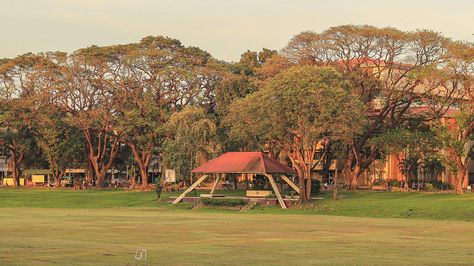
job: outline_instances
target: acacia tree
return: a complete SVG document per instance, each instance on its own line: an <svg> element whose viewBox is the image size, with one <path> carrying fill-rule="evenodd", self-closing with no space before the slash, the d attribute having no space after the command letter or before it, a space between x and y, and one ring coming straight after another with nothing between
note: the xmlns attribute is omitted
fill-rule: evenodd
<svg viewBox="0 0 474 266"><path fill-rule="evenodd" d="M61 184L61 180L64 176L67 168L71 168L79 165L83 165L83 153L85 141L81 132L78 128L72 126L67 123L64 113L54 110L54 106L48 106L48 108L42 108L35 116L35 121L31 127L32 133L39 147L43 152L48 162L49 167L55 182L54 187L59 188Z"/></svg>
<svg viewBox="0 0 474 266"><path fill-rule="evenodd" d="M26 126L20 123L16 123L13 121L19 121L15 114L13 119L11 110L4 112L2 107L0 118L0 124L2 128L0 130L0 144L4 150L4 152L8 159L8 166L12 174L15 188L20 185L20 178L22 174L25 161L25 156L31 151L35 141L32 139Z"/></svg>
<svg viewBox="0 0 474 266"><path fill-rule="evenodd" d="M32 103L30 99L38 90L37 85L41 79L39 73L46 72L47 62L40 56L32 54L26 54L10 60L2 60L0 63L0 93L1 97L0 116L0 143L4 148L9 159L8 163L11 170L14 181L14 185L18 186L22 171L22 167L27 159L25 157L28 153L33 151L36 144L30 130L30 126L34 121L30 108Z"/></svg>
<svg viewBox="0 0 474 266"><path fill-rule="evenodd" d="M237 138L253 139L256 143L272 142L287 153L298 174L298 183L300 190L299 204L305 204L310 200L311 190L311 172L317 163L316 153L323 146L330 141L350 138L359 128L362 122L361 116L362 106L351 94L349 84L334 69L309 66L298 66L286 70L265 82L264 87L241 100L237 100L231 105L230 112L226 119L226 123L230 124L232 135Z"/></svg>
<svg viewBox="0 0 474 266"><path fill-rule="evenodd" d="M438 70L446 60L447 54L447 47L450 41L439 34L429 31L404 32L391 28L378 28L370 26L362 26L346 25L331 28L320 34L312 32L303 32L292 39L284 50L284 54L294 62L302 64L331 65L335 67L350 81L354 93L368 108L367 116L369 123L348 143L344 171L347 182L349 188L356 189L358 177L375 161L380 150L374 145L370 145L370 139L390 130L398 127L405 121L408 110L420 102L432 97L433 91L437 91L440 83L428 81L427 78L432 76L432 72ZM435 106L440 109L447 110L446 106ZM449 97L450 93L446 92L444 96Z"/></svg>
<svg viewBox="0 0 474 266"><path fill-rule="evenodd" d="M191 104L202 105L208 109L212 108L214 91L220 80L220 76L211 67L213 60L208 53L193 47L185 47L177 40L159 36L154 38L150 36L143 39L139 43L116 47L113 52L113 57L116 61L118 82L116 83L117 91L116 98L118 103L116 107L118 122L117 127L123 134L124 141L131 149L133 156L139 167L143 187L148 187L148 169L152 156L157 154L161 149L165 124L171 113L178 111Z"/></svg>
<svg viewBox="0 0 474 266"><path fill-rule="evenodd" d="M121 132L117 131L115 127L116 123L116 116L114 113L116 104L114 95L116 91L115 84L116 80L115 69L116 66L110 63L110 53L108 53L107 48L91 47L90 48L78 50L68 57L64 66L60 68L62 72L62 78L58 83L53 94L55 99L53 101L57 108L63 112L67 113L67 120L70 125L78 128L83 132L86 143L86 152L87 162L90 167L91 172L89 178L96 178L96 185L101 188L104 184L105 176L107 172L111 167L120 147Z"/></svg>
<svg viewBox="0 0 474 266"><path fill-rule="evenodd" d="M55 187L59 187L61 180L65 173L66 167L70 167L79 162L82 151L82 147L83 141L78 134L77 128L71 126L66 123L66 114L58 109L54 104L55 96L54 94L57 86L61 86L64 74L61 70L67 57L65 53L57 52L53 53L30 54L22 57L20 62L31 62L30 64L33 68L30 74L20 78L29 85L23 94L20 100L24 109L16 114L16 119L21 118L20 120L23 126L27 127L29 137L33 138L45 157L55 180Z"/></svg>
<svg viewBox="0 0 474 266"><path fill-rule="evenodd" d="M468 183L468 161L473 147L472 143L474 138L474 82L474 44L466 43L456 42L449 47L450 57L446 64L445 71L446 75L444 87L452 89L454 93L458 107L454 112L454 120L445 119L443 124L439 125L437 132L446 150L446 156L448 160L453 179L453 184L457 193L463 193L463 187L466 187Z"/></svg>

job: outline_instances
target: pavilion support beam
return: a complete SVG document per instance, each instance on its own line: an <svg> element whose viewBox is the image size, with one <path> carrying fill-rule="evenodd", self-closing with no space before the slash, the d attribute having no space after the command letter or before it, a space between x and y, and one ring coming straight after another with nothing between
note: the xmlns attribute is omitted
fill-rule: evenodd
<svg viewBox="0 0 474 266"><path fill-rule="evenodd" d="M190 192L194 189L209 176L205 175L204 175L201 177L187 189L179 196L172 202L172 204L176 204L180 202L185 196L186 194Z"/></svg>
<svg viewBox="0 0 474 266"><path fill-rule="evenodd" d="M213 185L213 186L210 193L212 195L214 192L220 179L220 174L217 174L217 176L214 184Z"/></svg>
<svg viewBox="0 0 474 266"><path fill-rule="evenodd" d="M266 175L269 180L274 191L280 204L282 208L283 209L287 209L286 205L285 204L278 188L274 179L272 175L266 174L268 175Z"/></svg>
<svg viewBox="0 0 474 266"><path fill-rule="evenodd" d="M290 180L287 176L283 175L281 175L282 179L291 187L299 194L300 194L300 192L299 187Z"/></svg>

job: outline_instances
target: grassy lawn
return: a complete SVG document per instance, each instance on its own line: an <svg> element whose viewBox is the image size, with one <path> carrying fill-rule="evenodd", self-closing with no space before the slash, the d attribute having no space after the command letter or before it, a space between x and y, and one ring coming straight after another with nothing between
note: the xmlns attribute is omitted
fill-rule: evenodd
<svg viewBox="0 0 474 266"><path fill-rule="evenodd" d="M0 189L0 265L203 265L381 265L430 265L457 264L472 265L474 234L474 223L470 222L474 215L474 195L360 192L343 194L343 199L336 201L327 199L316 200L313 208L282 210L275 208L258 208L244 213L232 211L203 209L189 210L189 205L170 206L166 203L157 204L155 194L151 192L139 192L104 190L77 191L30 189ZM135 261L134 255L137 248L145 248L148 252L147 261ZM403 217L393 219L386 217Z"/></svg>
<svg viewBox="0 0 474 266"><path fill-rule="evenodd" d="M278 207L255 208L248 213L299 214L315 214L360 217L389 218L413 218L418 219L474 221L474 193L468 193L461 195L442 193L420 193L359 191L361 192L340 192L340 199L336 201L332 200L330 193L320 195L322 199L314 200L314 206L310 208L282 210ZM168 202L157 203L155 192L139 192L119 190L83 190L79 191L71 190L37 189L0 189L0 207L30 207L53 208L100 208L123 207L171 208ZM242 191L218 192L230 195L243 195ZM178 196L178 192L172 193L163 193L162 198L166 199L170 196ZM172 209L179 209L188 208L190 205L180 204ZM217 212L215 210L198 210L203 212ZM208 192L197 192L198 194Z"/></svg>

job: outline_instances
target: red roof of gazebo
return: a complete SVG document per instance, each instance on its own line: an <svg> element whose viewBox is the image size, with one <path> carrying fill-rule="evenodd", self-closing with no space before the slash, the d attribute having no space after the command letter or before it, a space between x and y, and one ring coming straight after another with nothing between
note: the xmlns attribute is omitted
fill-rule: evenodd
<svg viewBox="0 0 474 266"><path fill-rule="evenodd" d="M236 173L259 174L274 174L279 173L283 174L285 173L290 174L295 173L293 169L285 165L261 152L228 152L192 170L195 173Z"/></svg>

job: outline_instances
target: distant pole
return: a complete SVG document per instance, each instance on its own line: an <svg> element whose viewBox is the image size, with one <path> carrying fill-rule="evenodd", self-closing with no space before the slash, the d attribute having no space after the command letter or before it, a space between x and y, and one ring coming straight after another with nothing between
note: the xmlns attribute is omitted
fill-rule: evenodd
<svg viewBox="0 0 474 266"><path fill-rule="evenodd" d="M336 165L335 174L334 178L333 193L333 199L336 200L337 200L337 187L338 179L338 175L337 162Z"/></svg>

